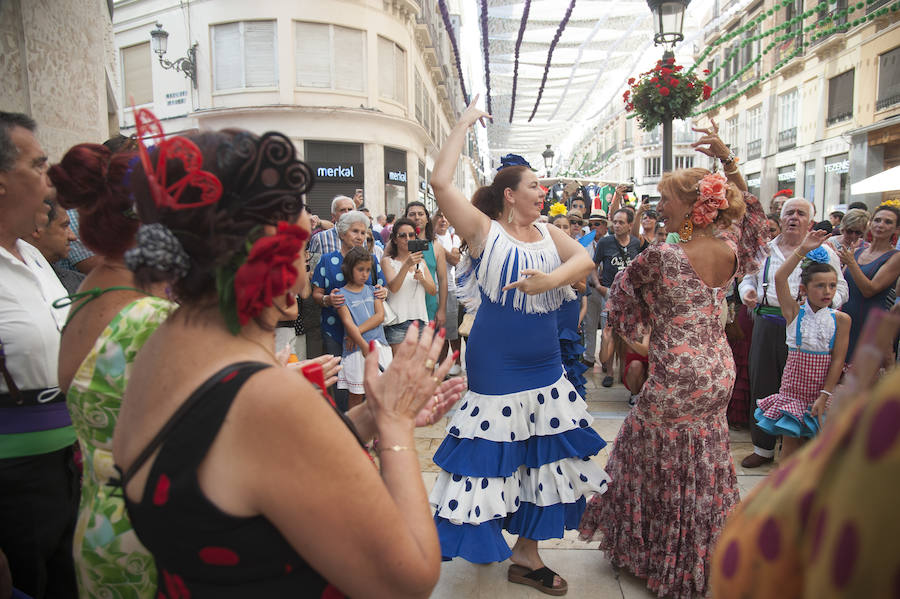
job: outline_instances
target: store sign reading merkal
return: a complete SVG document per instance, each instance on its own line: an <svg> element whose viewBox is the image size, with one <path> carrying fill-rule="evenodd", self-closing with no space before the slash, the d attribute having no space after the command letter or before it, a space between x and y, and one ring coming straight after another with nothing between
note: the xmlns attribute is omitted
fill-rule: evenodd
<svg viewBox="0 0 900 599"><path fill-rule="evenodd" d="M343 164L334 164L314 163L309 164L314 171L317 179L326 180L361 180L363 176L363 171L360 164L355 163Z"/></svg>
<svg viewBox="0 0 900 599"><path fill-rule="evenodd" d="M395 182L407 182L407 176L406 172L402 171L387 171L387 177L388 181Z"/></svg>

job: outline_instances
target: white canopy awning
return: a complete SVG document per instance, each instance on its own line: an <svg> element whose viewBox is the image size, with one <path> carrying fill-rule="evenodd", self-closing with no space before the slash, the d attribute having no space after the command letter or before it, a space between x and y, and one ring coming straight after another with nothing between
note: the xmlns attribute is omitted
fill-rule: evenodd
<svg viewBox="0 0 900 599"><path fill-rule="evenodd" d="M851 195L859 195L871 193L877 193L900 190L900 166L896 166L851 185Z"/></svg>

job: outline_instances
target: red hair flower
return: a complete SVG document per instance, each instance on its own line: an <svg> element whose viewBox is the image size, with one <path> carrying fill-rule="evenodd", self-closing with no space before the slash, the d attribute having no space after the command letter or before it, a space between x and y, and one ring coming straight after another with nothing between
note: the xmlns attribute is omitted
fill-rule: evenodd
<svg viewBox="0 0 900 599"><path fill-rule="evenodd" d="M664 96L668 96L670 93L670 89L667 87L665 87L664 86L659 88L659 91L660 95Z"/></svg>
<svg viewBox="0 0 900 599"><path fill-rule="evenodd" d="M273 305L274 298L284 294L296 281L298 273L294 264L309 234L301 227L279 221L276 235L262 237L255 242L250 250L248 258L237 270L234 280L238 318L241 325L245 325L265 308Z"/></svg>
<svg viewBox="0 0 900 599"><path fill-rule="evenodd" d="M727 209L729 205L726 197L727 183L726 177L719 173L711 173L703 178L698 184L699 198L695 204L692 213L692 222L699 226L706 226L710 224L716 219L719 210Z"/></svg>

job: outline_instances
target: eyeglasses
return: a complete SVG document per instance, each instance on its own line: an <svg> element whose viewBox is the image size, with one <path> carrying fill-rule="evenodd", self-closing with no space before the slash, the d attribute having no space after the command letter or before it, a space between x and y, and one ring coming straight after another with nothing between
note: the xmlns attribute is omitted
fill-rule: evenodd
<svg viewBox="0 0 900 599"><path fill-rule="evenodd" d="M570 219L570 225L582 225L582 223L583 221L575 219Z"/></svg>
<svg viewBox="0 0 900 599"><path fill-rule="evenodd" d="M414 233L398 233L395 238L402 239L414 239L416 238L416 234Z"/></svg>

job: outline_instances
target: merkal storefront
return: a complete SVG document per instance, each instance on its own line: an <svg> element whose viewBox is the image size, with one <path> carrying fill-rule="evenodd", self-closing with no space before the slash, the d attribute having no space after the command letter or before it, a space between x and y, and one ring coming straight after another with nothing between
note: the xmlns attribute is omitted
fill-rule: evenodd
<svg viewBox="0 0 900 599"><path fill-rule="evenodd" d="M335 196L342 195L353 197L356 190L364 188L364 170L363 145L355 143L312 141L305 141L305 158L312 170L316 182L307 197L308 211L322 218L330 219L331 203Z"/></svg>

